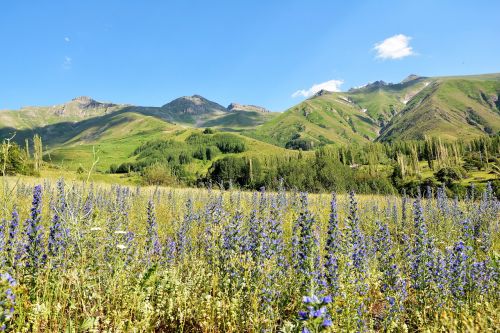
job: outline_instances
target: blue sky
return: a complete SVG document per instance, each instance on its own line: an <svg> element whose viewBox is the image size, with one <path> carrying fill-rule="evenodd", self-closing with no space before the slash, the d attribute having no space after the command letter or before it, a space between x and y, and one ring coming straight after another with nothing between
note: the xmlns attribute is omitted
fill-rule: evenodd
<svg viewBox="0 0 500 333"><path fill-rule="evenodd" d="M199 94L224 105L234 102L261 105L275 111L281 111L299 102L320 87L343 90L379 79L396 83L411 73L429 76L500 72L500 1L348 1L129 1L125 0L39 1L8 0L0 3L0 109L12 109L27 105L50 105L64 102L79 95L88 95L98 100L141 105L160 106L179 96Z"/></svg>

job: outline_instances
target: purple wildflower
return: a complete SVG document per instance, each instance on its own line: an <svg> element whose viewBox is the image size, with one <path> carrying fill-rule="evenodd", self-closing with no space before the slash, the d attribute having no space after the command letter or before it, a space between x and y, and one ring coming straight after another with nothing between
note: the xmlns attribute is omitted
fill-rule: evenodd
<svg viewBox="0 0 500 333"><path fill-rule="evenodd" d="M149 256L153 256L155 257L161 255L161 248L158 235L158 228L156 220L156 216L154 204L152 199L150 199L147 204L147 231L146 248L146 252Z"/></svg>
<svg viewBox="0 0 500 333"><path fill-rule="evenodd" d="M325 249L326 252L324 265L325 269L325 277L327 286L333 295L337 295L339 288L339 257L341 254L341 246L342 236L339 227L338 222L337 202L335 192L332 195L327 237Z"/></svg>
<svg viewBox="0 0 500 333"><path fill-rule="evenodd" d="M42 193L42 188L40 184L34 187L32 205L30 217L26 222L27 228L27 240L25 244L25 252L27 257L25 261L33 280L37 274L39 269L44 265L46 256L43 241L43 230L41 224L41 215Z"/></svg>

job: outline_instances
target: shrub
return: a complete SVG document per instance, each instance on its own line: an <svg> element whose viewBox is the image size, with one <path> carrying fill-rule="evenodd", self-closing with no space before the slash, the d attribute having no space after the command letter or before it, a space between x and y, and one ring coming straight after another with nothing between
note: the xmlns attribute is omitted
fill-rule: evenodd
<svg viewBox="0 0 500 333"><path fill-rule="evenodd" d="M35 174L35 171L33 165L30 161L24 150L21 149L16 143L8 142L3 142L0 147L0 175L1 177L5 171L5 175L11 175L20 174L31 175Z"/></svg>
<svg viewBox="0 0 500 333"><path fill-rule="evenodd" d="M211 128L205 128L205 131L204 129L203 134L214 134L214 130Z"/></svg>
<svg viewBox="0 0 500 333"><path fill-rule="evenodd" d="M289 149L300 150L298 149L306 151L314 148L314 142L310 140L307 140L300 138L297 139L293 139L289 141L285 144L285 148Z"/></svg>
<svg viewBox="0 0 500 333"><path fill-rule="evenodd" d="M143 178L144 182L148 185L171 185L176 183L176 179L172 172L171 168L167 164L161 163L155 163L145 168L143 172Z"/></svg>
<svg viewBox="0 0 500 333"><path fill-rule="evenodd" d="M457 181L466 177L466 173L464 169L459 167L445 167L438 170L435 174L435 176L437 180L448 185L452 183L453 181Z"/></svg>

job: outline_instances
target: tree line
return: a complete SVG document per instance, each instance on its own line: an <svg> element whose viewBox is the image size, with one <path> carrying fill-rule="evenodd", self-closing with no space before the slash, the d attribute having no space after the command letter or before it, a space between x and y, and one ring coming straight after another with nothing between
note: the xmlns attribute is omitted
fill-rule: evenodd
<svg viewBox="0 0 500 333"><path fill-rule="evenodd" d="M288 188L312 192L345 191L354 190L359 193L378 193L383 194L402 193L415 194L423 187L437 188L443 186L453 195L464 196L469 185L467 179L471 173L488 175L498 196L500 189L500 136L486 136L467 141L445 142L438 138L429 137L419 141L402 141L383 143L376 142L365 145L330 145L321 147L312 152L299 151L288 156L272 155L257 157L246 154L248 146L242 137L229 133L220 133L208 128L204 131L192 133L184 141L159 139L148 142L138 147L133 153L135 161L110 166L108 173L139 173L146 184L169 185L236 187L253 190L265 187L271 190L284 186ZM44 161L42 139L36 134L32 140L25 140L25 148L8 139L2 142L0 154L0 175L22 174L37 175Z"/></svg>
<svg viewBox="0 0 500 333"><path fill-rule="evenodd" d="M275 189L282 185L292 189L315 192L335 191L340 192L354 190L360 193L373 193L388 194L401 192L415 195L420 187L436 188L443 185L451 194L464 196L468 186L464 181L470 173L479 171L494 175L493 184L498 192L499 178L500 136L482 137L469 141L445 142L438 138L429 138L419 141L404 141L385 143L372 143L362 146L358 145L340 146L332 145L320 147L313 152L306 152L299 150L298 154L286 156L273 155L265 157L251 157L244 153L247 149L243 140L235 135L209 132L191 134L184 142L171 140L157 140L145 144L136 150L137 160L134 164L123 164L114 172L139 171L147 184L170 184L174 183L195 186L203 186L236 187L253 190L262 188ZM195 160L210 162L210 167L203 173L189 171L188 165Z"/></svg>

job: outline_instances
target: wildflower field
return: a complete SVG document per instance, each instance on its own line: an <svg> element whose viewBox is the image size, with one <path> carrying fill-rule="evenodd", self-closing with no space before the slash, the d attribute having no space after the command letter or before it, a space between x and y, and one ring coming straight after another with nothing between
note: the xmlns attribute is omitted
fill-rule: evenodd
<svg viewBox="0 0 500 333"><path fill-rule="evenodd" d="M440 331L494 332L500 330L500 256L499 227L500 205L489 185L483 192L471 187L464 199L447 198L444 189L433 192L423 187L418 197L311 194L282 190L277 192L247 192L192 189L136 188L45 180L35 184L11 179L1 184L0 247L1 274L0 287L0 326L4 331L24 332L308 332L393 331L397 332Z"/></svg>

